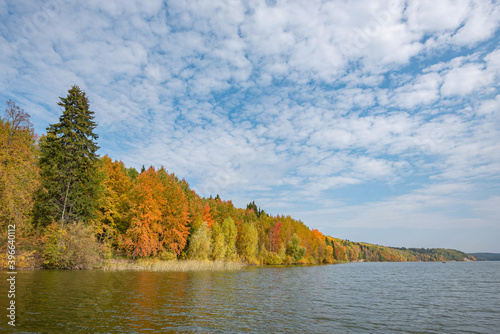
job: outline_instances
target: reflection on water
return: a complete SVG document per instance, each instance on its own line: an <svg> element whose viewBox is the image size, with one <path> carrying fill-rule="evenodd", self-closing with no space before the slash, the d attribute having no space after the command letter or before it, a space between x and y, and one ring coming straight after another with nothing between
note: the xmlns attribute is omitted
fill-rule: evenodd
<svg viewBox="0 0 500 334"><path fill-rule="evenodd" d="M500 322L500 263L365 263L329 266L248 268L240 271L212 272L163 272L53 271L20 272L17 276L17 332L65 333L184 332L254 332L369 333L411 332L458 333L463 332L494 333ZM11 332L4 319L0 325L0 331ZM1 298L1 309L5 310L7 298Z"/></svg>

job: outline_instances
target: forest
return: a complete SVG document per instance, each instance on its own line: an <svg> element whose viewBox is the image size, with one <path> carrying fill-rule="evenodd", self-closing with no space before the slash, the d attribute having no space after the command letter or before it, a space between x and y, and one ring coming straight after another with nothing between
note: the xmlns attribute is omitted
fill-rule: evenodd
<svg viewBox="0 0 500 334"><path fill-rule="evenodd" d="M46 134L39 136L35 133L28 113L9 99L4 116L0 120L0 223L2 228L0 262L1 268L8 268L14 259L16 268L78 269L99 268L104 263L113 259L169 261L191 260L240 262L251 265L312 264L326 264L356 261L452 261L475 260L473 256L454 250L393 248L344 240L324 235L316 229L311 229L302 222L287 215L269 215L252 201L244 208L236 208L231 201L221 199L218 195L207 198L199 196L186 181L161 167L144 167L139 171L109 157L98 155L98 136L95 131L97 126L85 92L73 85L58 104L62 108L59 122L48 126Z"/></svg>

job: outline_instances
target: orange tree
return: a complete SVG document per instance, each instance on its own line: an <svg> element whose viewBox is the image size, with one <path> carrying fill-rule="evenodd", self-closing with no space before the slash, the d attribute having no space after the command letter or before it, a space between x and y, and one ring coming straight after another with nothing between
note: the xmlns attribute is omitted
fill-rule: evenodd
<svg viewBox="0 0 500 334"><path fill-rule="evenodd" d="M138 256L142 257L154 255L163 250L163 244L161 238L165 231L163 223L163 210L166 205L167 201L164 195L165 188L154 168L150 167L148 170L140 174L137 178L136 183L131 192L131 210L132 216L131 225L126 234L125 247L134 258Z"/></svg>

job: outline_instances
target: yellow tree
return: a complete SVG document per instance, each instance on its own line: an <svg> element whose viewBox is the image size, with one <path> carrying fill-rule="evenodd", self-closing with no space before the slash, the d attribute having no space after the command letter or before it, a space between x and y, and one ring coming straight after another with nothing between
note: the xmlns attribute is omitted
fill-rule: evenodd
<svg viewBox="0 0 500 334"><path fill-rule="evenodd" d="M211 232L204 221L195 231L191 236L189 245L187 253L190 259L202 260L206 260L210 254L211 246Z"/></svg>
<svg viewBox="0 0 500 334"><path fill-rule="evenodd" d="M30 115L16 105L13 101L9 100L5 112L5 118L0 118L0 226L4 232L7 224L15 224L16 226L18 240L22 237L23 233L30 228L29 221L29 216L34 204L34 194L39 186L39 170L37 166L38 153L37 138L30 122Z"/></svg>
<svg viewBox="0 0 500 334"><path fill-rule="evenodd" d="M211 256L213 260L222 260L225 258L227 250L226 242L225 241L225 237L221 227L219 223L215 223L212 228L212 256Z"/></svg>
<svg viewBox="0 0 500 334"><path fill-rule="evenodd" d="M103 186L104 186L103 194L98 211L98 216L96 220L96 231L100 241L108 239L112 241L116 238L118 233L124 233L130 225L130 192L132 187L132 183L127 175L127 171L123 162L113 161L106 155L101 158L101 163L100 167L104 176Z"/></svg>
<svg viewBox="0 0 500 334"><path fill-rule="evenodd" d="M253 262L257 253L258 245L258 233L253 223L244 223L238 238L237 247L238 245L238 251L242 258L246 259L249 262Z"/></svg>
<svg viewBox="0 0 500 334"><path fill-rule="evenodd" d="M316 229L312 229L311 234L312 232L312 240L311 244L312 252L313 259L318 262L323 262L325 258L326 245L325 241L325 237L320 231Z"/></svg>
<svg viewBox="0 0 500 334"><path fill-rule="evenodd" d="M236 250L237 228L234 221L231 217L227 217L222 224L222 233L224 234L224 238L226 247L226 257L225 255L226 260L234 260L237 254Z"/></svg>

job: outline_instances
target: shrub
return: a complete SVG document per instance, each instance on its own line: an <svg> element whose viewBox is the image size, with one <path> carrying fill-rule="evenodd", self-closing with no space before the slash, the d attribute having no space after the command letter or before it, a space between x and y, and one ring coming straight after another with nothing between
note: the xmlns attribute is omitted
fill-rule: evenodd
<svg viewBox="0 0 500 334"><path fill-rule="evenodd" d="M42 238L42 248L43 266L48 269L59 268L61 264L62 253L64 252L65 248L63 241L66 237L66 231L60 228L57 223L53 223L47 227L45 233Z"/></svg>
<svg viewBox="0 0 500 334"><path fill-rule="evenodd" d="M177 257L174 253L164 250L166 251L162 251L158 254L158 258L163 261L173 261L177 259Z"/></svg>
<svg viewBox="0 0 500 334"><path fill-rule="evenodd" d="M82 223L69 224L62 228L56 223L49 225L42 239L43 244L42 253L44 260L43 264L45 268L76 269L89 269L96 265L99 260L99 245L95 237L91 228L86 226Z"/></svg>
<svg viewBox="0 0 500 334"><path fill-rule="evenodd" d="M265 257L264 260L264 264L269 265L278 265L283 263L283 261L282 259L277 253L273 252L268 252Z"/></svg>

